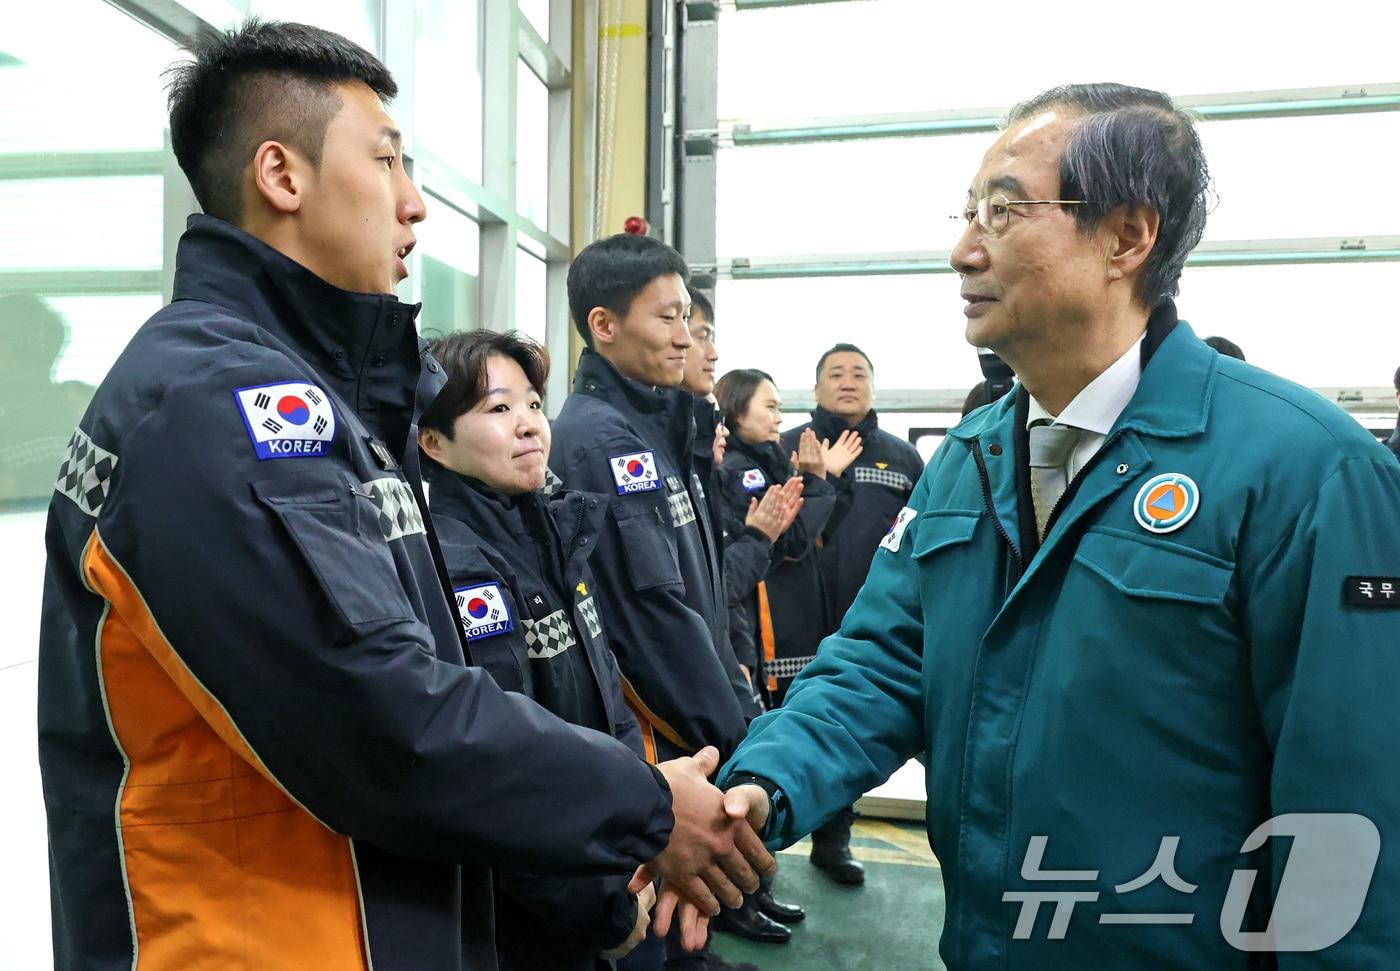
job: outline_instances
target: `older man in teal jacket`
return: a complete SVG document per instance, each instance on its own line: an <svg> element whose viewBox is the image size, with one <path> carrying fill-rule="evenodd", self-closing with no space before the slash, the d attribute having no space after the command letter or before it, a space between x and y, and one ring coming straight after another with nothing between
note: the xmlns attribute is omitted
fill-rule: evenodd
<svg viewBox="0 0 1400 971"><path fill-rule="evenodd" d="M942 864L948 906L940 952L949 969L1196 969L1396 967L1400 950L1400 463L1345 413L1305 389L1208 349L1177 316L1170 298L1206 218L1206 167L1190 120L1156 92L1097 84L1056 89L1017 108L969 190L966 229L951 259L963 282L969 342L993 348L1018 371L1018 388L953 429L883 542L861 595L776 711L760 719L722 774L722 785L749 798L752 819L772 845L789 845L918 754L927 762L928 836Z"/></svg>

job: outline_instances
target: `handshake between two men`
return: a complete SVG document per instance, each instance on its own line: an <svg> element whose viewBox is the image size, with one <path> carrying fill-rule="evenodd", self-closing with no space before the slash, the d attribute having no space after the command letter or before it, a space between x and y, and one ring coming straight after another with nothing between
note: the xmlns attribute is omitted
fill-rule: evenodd
<svg viewBox="0 0 1400 971"><path fill-rule="evenodd" d="M674 919L680 922L683 946L697 951L707 940L709 920L720 913L720 906L741 907L743 894L757 890L760 875L771 876L776 870L776 862L759 838L769 814L769 797L761 787L743 784L723 793L707 780L719 767L719 751L707 746L694 755L663 762L656 766L671 787L674 824L667 846L655 859L637 869L628 889L639 897L637 928L615 953L623 954L635 947L646 935L653 883L660 879L660 892L655 898L654 924L659 937L668 933Z"/></svg>

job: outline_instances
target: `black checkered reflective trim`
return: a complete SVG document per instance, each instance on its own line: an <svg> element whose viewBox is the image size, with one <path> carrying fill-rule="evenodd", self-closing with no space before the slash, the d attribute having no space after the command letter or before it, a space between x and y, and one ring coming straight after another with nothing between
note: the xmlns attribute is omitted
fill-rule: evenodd
<svg viewBox="0 0 1400 971"><path fill-rule="evenodd" d="M764 673L769 676L781 679L788 679L795 678L807 664L815 659L815 655L793 658L779 658L765 662Z"/></svg>
<svg viewBox="0 0 1400 971"><path fill-rule="evenodd" d="M871 466L857 466L854 470L855 482L875 484L889 487L902 492L911 492L914 486L913 482L909 477L898 471L887 469L881 469Z"/></svg>
<svg viewBox="0 0 1400 971"><path fill-rule="evenodd" d="M524 624L527 653L532 659L548 659L561 654L576 644L565 610L559 609L538 620L525 619Z"/></svg>
<svg viewBox="0 0 1400 971"><path fill-rule="evenodd" d="M107 496L111 478L118 460L116 455L98 446L79 428L75 430L68 443L60 469L55 491L73 500L83 512L93 517L98 517Z"/></svg>
<svg viewBox="0 0 1400 971"><path fill-rule="evenodd" d="M540 491L546 495L552 495L564 486L563 480L554 473L547 465L546 467L544 484Z"/></svg>
<svg viewBox="0 0 1400 971"><path fill-rule="evenodd" d="M379 525L386 541L396 540L408 535L425 533L425 527L420 510L411 489L406 482L396 477L385 477L364 483L367 494L379 511Z"/></svg>
<svg viewBox="0 0 1400 971"><path fill-rule="evenodd" d="M578 609L584 620L592 637L596 638L602 633L602 627L599 617L597 607L592 597L588 597L578 603Z"/></svg>
<svg viewBox="0 0 1400 971"><path fill-rule="evenodd" d="M696 521L696 513L688 493L683 491L670 494L667 498L674 528L679 528Z"/></svg>

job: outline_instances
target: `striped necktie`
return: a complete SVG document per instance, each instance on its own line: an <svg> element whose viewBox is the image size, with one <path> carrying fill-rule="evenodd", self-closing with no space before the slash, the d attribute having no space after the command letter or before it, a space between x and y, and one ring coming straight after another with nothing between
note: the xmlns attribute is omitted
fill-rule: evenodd
<svg viewBox="0 0 1400 971"><path fill-rule="evenodd" d="M1042 418L1029 428L1029 461L1032 499L1034 504L1037 527L1040 538L1044 538L1051 514L1066 490L1068 483L1066 468L1071 452L1079 440L1081 430L1071 426L1051 424Z"/></svg>

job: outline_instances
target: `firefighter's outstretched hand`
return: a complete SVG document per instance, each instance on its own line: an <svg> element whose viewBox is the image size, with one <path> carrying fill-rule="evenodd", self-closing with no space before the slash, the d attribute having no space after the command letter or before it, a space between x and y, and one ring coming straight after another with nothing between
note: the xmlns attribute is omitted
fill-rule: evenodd
<svg viewBox="0 0 1400 971"><path fill-rule="evenodd" d="M681 929L683 947L693 951L702 948L707 940L710 915L689 898L683 896L670 886L662 887L658 900L656 918L658 933L663 935L669 930L672 920L678 921ZM741 785L725 793L725 811L731 819L744 819L753 835L761 834L766 824L770 809L769 797L761 787L754 785Z"/></svg>
<svg viewBox="0 0 1400 971"><path fill-rule="evenodd" d="M661 878L663 886L652 923L658 935L666 934L678 904L688 902L692 907L681 915L685 946L703 946L709 917L719 914L720 902L732 907L741 906L743 893L756 891L760 874L771 875L777 865L752 826L753 812L748 799L737 790L725 795L707 780L718 767L719 751L708 746L694 756L672 760L657 766L671 787L674 824L668 846L654 861L638 869L630 887L634 893L654 878Z"/></svg>

